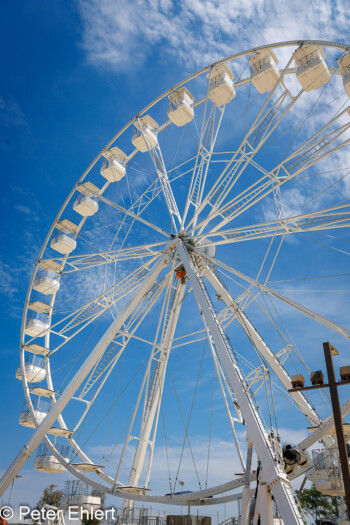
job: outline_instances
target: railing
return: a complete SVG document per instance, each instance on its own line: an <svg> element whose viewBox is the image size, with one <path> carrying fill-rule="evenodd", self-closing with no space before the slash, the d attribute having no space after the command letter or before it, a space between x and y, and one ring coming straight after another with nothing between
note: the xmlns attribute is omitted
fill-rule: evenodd
<svg viewBox="0 0 350 525"><path fill-rule="evenodd" d="M97 490L91 486L85 483L80 480L71 480L65 482L64 495L69 496L84 496L101 497L103 492ZM71 447L67 447L68 449Z"/></svg>
<svg viewBox="0 0 350 525"><path fill-rule="evenodd" d="M45 368L45 359L36 355L26 355L25 360L25 365L31 365L40 368Z"/></svg>
<svg viewBox="0 0 350 525"><path fill-rule="evenodd" d="M224 521L219 523L218 525L237 525L238 523L238 518L232 517L230 518L229 518Z"/></svg>
<svg viewBox="0 0 350 525"><path fill-rule="evenodd" d="M48 413L50 409L51 405L49 402L40 399L40 400L35 407L34 405L34 411L37 412ZM26 402L24 402L23 407L21 414L21 415L25 415L30 416L30 411L28 406Z"/></svg>
<svg viewBox="0 0 350 525"><path fill-rule="evenodd" d="M145 515L128 517L129 516L118 516L116 521L116 525L124 525L122 524L129 525L166 525L167 521L165 516L149 516Z"/></svg>
<svg viewBox="0 0 350 525"><path fill-rule="evenodd" d="M259 73L270 67L274 67L275 66L275 62L271 56L267 56L255 62L251 67L251 72L254 74Z"/></svg>
<svg viewBox="0 0 350 525"><path fill-rule="evenodd" d="M40 269L37 273L35 278L35 282L39 282L45 279L45 277L48 277L54 279L59 279L59 274L58 276L57 272L51 271L47 271L43 269ZM63 234L57 234L56 237L58 237Z"/></svg>
<svg viewBox="0 0 350 525"><path fill-rule="evenodd" d="M41 312L37 312L30 310L27 314L27 322L30 320L38 320L48 324L49 322L49 316L47 313Z"/></svg>
<svg viewBox="0 0 350 525"><path fill-rule="evenodd" d="M48 456L52 456L52 454L48 447L43 443L41 443L38 448L38 451L36 457L44 458L44 457ZM57 451L61 456L65 458L69 458L71 450L70 446L64 445L56 445L56 447L55 447Z"/></svg>
<svg viewBox="0 0 350 525"><path fill-rule="evenodd" d="M74 204L79 204L87 200L89 201L90 200L95 201L95 198L93 196L89 196L84 194L80 194L76 199Z"/></svg>
<svg viewBox="0 0 350 525"><path fill-rule="evenodd" d="M216 87L222 84L223 83L233 84L233 82L229 75L225 72L224 72L217 75L210 79L210 85L211 83L212 87Z"/></svg>

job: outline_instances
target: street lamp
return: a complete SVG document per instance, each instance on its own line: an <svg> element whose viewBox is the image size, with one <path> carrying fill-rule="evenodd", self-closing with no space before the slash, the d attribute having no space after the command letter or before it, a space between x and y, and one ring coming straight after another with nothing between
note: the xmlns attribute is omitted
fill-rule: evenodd
<svg viewBox="0 0 350 525"><path fill-rule="evenodd" d="M13 480L11 486L8 502L8 506L10 503L11 497L14 483L15 479L22 478L22 476L18 474L17 474Z"/></svg>
<svg viewBox="0 0 350 525"><path fill-rule="evenodd" d="M336 434L343 480L345 494L348 510L348 515L350 519L350 478L349 461L345 439L342 417L338 392L338 386L346 384L350 384L350 366L344 366L340 368L340 373L341 381L337 383L335 375L333 363L333 356L340 355L336 348L332 346L329 342L324 342L323 346L327 372L328 379L328 383L324 385L324 377L321 371L311 372L310 379L313 386L305 387L304 377L300 374L292 377L291 380L293 388L288 390L291 392L324 388L329 388L332 405L333 415Z"/></svg>

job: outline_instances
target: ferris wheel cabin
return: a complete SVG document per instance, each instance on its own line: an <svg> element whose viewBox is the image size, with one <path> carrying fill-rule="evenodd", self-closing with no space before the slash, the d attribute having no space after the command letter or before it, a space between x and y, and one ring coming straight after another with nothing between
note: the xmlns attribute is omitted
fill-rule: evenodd
<svg viewBox="0 0 350 525"><path fill-rule="evenodd" d="M260 94L272 91L280 76L279 70L277 64L278 64L278 60L274 52L268 48L263 50L260 50L255 53L248 59L251 67L251 82Z"/></svg>
<svg viewBox="0 0 350 525"><path fill-rule="evenodd" d="M89 196L81 194L77 198L74 203L73 206L74 211L81 215L81 216L86 217L93 216L98 210L98 202L93 198Z"/></svg>
<svg viewBox="0 0 350 525"><path fill-rule="evenodd" d="M329 449L319 450L313 450L313 463L314 467L307 476L314 484L317 490L326 495L331 496L344 496L344 485L342 477L341 468L338 449Z"/></svg>
<svg viewBox="0 0 350 525"><path fill-rule="evenodd" d="M349 97L350 97L350 53L348 53L340 59L338 61L339 68L343 79L343 84L346 91Z"/></svg>
<svg viewBox="0 0 350 525"><path fill-rule="evenodd" d="M25 328L25 334L32 337L42 337L46 335L48 329L50 328L49 318L48 314L36 312L31 312L28 316L26 321Z"/></svg>
<svg viewBox="0 0 350 525"><path fill-rule="evenodd" d="M297 78L303 89L307 92L320 88L330 80L330 74L326 63L324 50L320 46L312 45L306 45L295 51L294 58L297 67L296 74Z"/></svg>
<svg viewBox="0 0 350 525"><path fill-rule="evenodd" d="M158 125L150 115L146 115L134 122L135 128L132 138L132 144L141 152L146 152L150 149L155 148L158 144L157 135L155 131L158 127Z"/></svg>
<svg viewBox="0 0 350 525"><path fill-rule="evenodd" d="M112 183L119 181L124 177L126 173L125 160L127 157L125 153L117 147L114 147L104 153L105 160L102 165L100 170L100 174L107 180Z"/></svg>
<svg viewBox="0 0 350 525"><path fill-rule="evenodd" d="M34 470L44 473L55 474L66 472L65 466L58 461L58 460L51 452L43 442L39 447L34 463ZM69 462L70 450L70 446L60 445L56 445L56 449L63 458L67 463Z"/></svg>
<svg viewBox="0 0 350 525"><path fill-rule="evenodd" d="M69 236L69 235L63 233L57 235L51 240L50 244L51 248L60 253L65 255L71 253L76 247L76 240Z"/></svg>
<svg viewBox="0 0 350 525"><path fill-rule="evenodd" d="M34 290L41 293L45 295L49 295L54 294L58 291L60 284L58 274L54 272L47 272L42 270L37 273L33 285Z"/></svg>
<svg viewBox="0 0 350 525"><path fill-rule="evenodd" d="M194 98L187 88L183 87L178 90L174 91L169 97L169 106L167 114L169 119L177 126L183 126L193 120L194 116L194 111L192 105L194 101Z"/></svg>
<svg viewBox="0 0 350 525"><path fill-rule="evenodd" d="M31 428L35 428L40 425L45 418L50 408L50 403L43 401L39 399L36 407L34 410L34 414L35 422L27 404L28 403L24 403L23 409L20 414L19 419L19 425Z"/></svg>
<svg viewBox="0 0 350 525"><path fill-rule="evenodd" d="M41 382L46 376L45 359L41 357L33 355L28 355L30 356L26 356L24 369L26 378L29 383ZM16 378L22 381L22 371L20 367L16 370Z"/></svg>
<svg viewBox="0 0 350 525"><path fill-rule="evenodd" d="M225 105L235 98L236 93L233 80L234 76L231 70L225 63L213 69L207 76L209 77L210 84L208 91L209 98L211 99L216 106L221 106Z"/></svg>
<svg viewBox="0 0 350 525"><path fill-rule="evenodd" d="M63 498L63 505L68 507L69 506L77 506L90 511L92 506L95 510L101 506L101 493L88 484L83 482L80 480L71 480L65 482L65 486Z"/></svg>

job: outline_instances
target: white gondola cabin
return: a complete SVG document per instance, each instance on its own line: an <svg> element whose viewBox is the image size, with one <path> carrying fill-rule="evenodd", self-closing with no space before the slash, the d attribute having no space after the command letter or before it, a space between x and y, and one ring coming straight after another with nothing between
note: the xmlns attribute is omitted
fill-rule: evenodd
<svg viewBox="0 0 350 525"><path fill-rule="evenodd" d="M142 152L146 152L150 149L152 149L157 146L158 142L157 135L155 131L158 127L158 125L150 115L146 115L137 120L134 124L136 129L134 130L132 138L132 142L135 148Z"/></svg>
<svg viewBox="0 0 350 525"><path fill-rule="evenodd" d="M308 92L320 88L330 80L330 74L325 59L325 53L321 47L314 45L305 45L295 51L294 58L297 67L296 74L297 78L303 89Z"/></svg>
<svg viewBox="0 0 350 525"><path fill-rule="evenodd" d="M205 254L206 256L214 258L216 254L216 249L215 245L205 246L202 247L202 245L209 243L208 239L201 239L198 243L197 247L198 251L199 251Z"/></svg>
<svg viewBox="0 0 350 525"><path fill-rule="evenodd" d="M51 452L43 442L39 447L34 463L34 470L44 473L57 474L66 472L66 469ZM71 450L69 446L60 445L56 445L56 449L65 460L67 462L69 462L70 452Z"/></svg>
<svg viewBox="0 0 350 525"><path fill-rule="evenodd" d="M25 359L24 373L26 378L29 383L35 383L43 381L45 379L46 375L45 359L36 355L28 355ZM22 371L20 367L16 370L16 378L22 381Z"/></svg>
<svg viewBox="0 0 350 525"><path fill-rule="evenodd" d="M256 52L248 59L251 67L251 81L259 93L271 92L280 76L278 65L278 60L274 52L269 49L264 49Z"/></svg>
<svg viewBox="0 0 350 525"><path fill-rule="evenodd" d="M117 147L114 147L104 152L105 161L103 163L100 170L100 174L107 180L112 183L119 181L125 176L126 172L125 162L127 155L121 150Z"/></svg>
<svg viewBox="0 0 350 525"><path fill-rule="evenodd" d="M45 295L50 295L55 294L58 290L60 285L58 273L54 272L49 272L42 270L38 271L33 284L33 289Z"/></svg>
<svg viewBox="0 0 350 525"><path fill-rule="evenodd" d="M226 105L228 103L234 98L236 94L233 79L234 75L230 69L225 63L221 65L212 69L211 73L207 75L209 79L210 84L208 92L209 98L218 106Z"/></svg>
<svg viewBox="0 0 350 525"><path fill-rule="evenodd" d="M54 250L62 254L68 254L72 252L76 247L76 240L68 235L63 233L59 234L52 238L50 245Z"/></svg>
<svg viewBox="0 0 350 525"><path fill-rule="evenodd" d="M338 60L338 63L339 67L343 80L343 84L346 91L349 97L350 97L350 53L347 53L345 56Z"/></svg>
<svg viewBox="0 0 350 525"><path fill-rule="evenodd" d="M44 313L40 313L32 311L28 316L26 321L25 328L25 334L32 337L41 337L45 336L47 332L50 327L49 316Z"/></svg>
<svg viewBox="0 0 350 525"><path fill-rule="evenodd" d="M195 99L186 87L182 87L169 95L169 99L168 118L177 126L182 126L188 123L193 120L194 116L194 111L192 105Z"/></svg>
<svg viewBox="0 0 350 525"><path fill-rule="evenodd" d="M317 490L326 495L333 496L344 496L345 494L338 449L325 449L321 450L313 450L313 463L314 467L307 476L314 484Z"/></svg>
<svg viewBox="0 0 350 525"><path fill-rule="evenodd" d="M36 421L36 425L31 413L28 407L27 403L25 403L22 411L19 417L19 424L26 427L32 428L36 428L36 426L40 425L45 418L50 408L50 403L43 401L39 398L37 404L34 409L34 416Z"/></svg>
<svg viewBox="0 0 350 525"><path fill-rule="evenodd" d="M92 507L95 510L101 506L101 492L98 491L91 486L85 483L80 480L65 481L65 486L62 503L64 507L77 506L90 511Z"/></svg>
<svg viewBox="0 0 350 525"><path fill-rule="evenodd" d="M92 197L83 194L78 196L73 205L73 210L82 216L85 217L93 216L98 210L98 202Z"/></svg>

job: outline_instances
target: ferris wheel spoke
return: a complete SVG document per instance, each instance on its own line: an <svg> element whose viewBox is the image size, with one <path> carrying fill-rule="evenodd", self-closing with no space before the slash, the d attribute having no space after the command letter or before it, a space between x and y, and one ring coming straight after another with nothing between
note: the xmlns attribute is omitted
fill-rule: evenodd
<svg viewBox="0 0 350 525"><path fill-rule="evenodd" d="M217 232L211 232L207 234L197 235L196 239L203 240L202 248L214 245L216 246L249 240L253 240L278 236L307 232L320 231L343 228L348 228L350 225L350 210L348 204L344 204L314 212L297 216L292 216L276 221L225 230L220 230Z"/></svg>
<svg viewBox="0 0 350 525"><path fill-rule="evenodd" d="M350 330L322 316L276 291L272 289L252 278L216 259L209 257L206 255L195 250L196 253L213 264L224 269L244 281L258 288L260 291L265 292L269 295L274 297L288 305L297 311L303 314L347 339L350 339Z"/></svg>
<svg viewBox="0 0 350 525"><path fill-rule="evenodd" d="M152 463L164 382L173 339L178 320L186 286L186 280L178 279L176 287L173 287L171 275L163 302L161 312L158 321L153 345L146 370L131 420L116 474L116 482L118 482L127 447L129 443L140 404L143 396L143 404L141 424L135 455L131 469L128 483L133 486L138 486L144 466L147 449L150 448L150 453L144 486L148 486ZM124 503L128 507L129 503Z"/></svg>
<svg viewBox="0 0 350 525"><path fill-rule="evenodd" d="M291 523L302 523L301 518L295 508L293 497L288 479L284 476L284 469L276 462L271 461L270 458L275 456L276 451L269 438L263 423L244 385L244 381L239 367L236 361L233 350L225 333L218 322L214 307L198 272L197 266L186 247L182 243L177 246L179 254L193 288L198 307L202 315L203 323L208 329L212 336L218 356L228 377L228 381L236 395L237 401L246 424L248 434L254 445L268 484L273 482L277 488L278 499L281 503L285 513L283 518Z"/></svg>
<svg viewBox="0 0 350 525"><path fill-rule="evenodd" d="M181 218L171 186L160 146L158 141L151 147L144 133L144 130L140 119L138 119L138 127L141 132L144 142L147 146L147 149L151 159L161 187L165 201L175 232L177 232L177 226L181 225ZM174 221L176 216L179 225Z"/></svg>
<svg viewBox="0 0 350 525"><path fill-rule="evenodd" d="M157 255L133 271L121 280L74 312L54 323L51 327L51 332L62 337L63 341L50 351L50 356L56 352L70 340L78 334L99 317L112 307L116 305L119 301L123 301L129 294L139 286L142 281L150 272L149 266L160 257Z"/></svg>
<svg viewBox="0 0 350 525"><path fill-rule="evenodd" d="M235 422L245 424L237 402L235 394L222 367L217 355L211 334L206 326L206 333L214 364L216 375L218 379L221 392L229 422L235 445L237 453L241 466L244 472L246 467L235 429ZM236 412L235 417L232 413L230 406L234 408ZM226 393L227 391L231 402L229 405Z"/></svg>
<svg viewBox="0 0 350 525"><path fill-rule="evenodd" d="M303 91L302 89L294 98L290 93L285 86L281 95L274 101L275 95L277 88L283 84L284 76L293 58L292 56L287 65L281 74L274 88L270 93L262 108L258 114L239 147L235 152L197 209L189 226L195 224L199 215L208 204L215 210L219 207L245 170L249 164L254 163L254 157L264 145L267 140L287 115L298 99Z"/></svg>
<svg viewBox="0 0 350 525"><path fill-rule="evenodd" d="M102 195L96 195L98 199L106 204L119 211L123 214L131 217L137 221L160 233L170 239L170 234L161 228L160 228L154 224L138 215L129 209L123 207L107 198Z"/></svg>
<svg viewBox="0 0 350 525"><path fill-rule="evenodd" d="M153 181L134 203L130 206L129 210L137 215L139 215L159 196L162 191L161 183L159 177ZM180 174L175 173L186 164L193 162L196 157L193 157L183 162L168 170L168 175L174 171L175 175L169 177L170 183L182 177L188 173L192 172L193 168L191 168Z"/></svg>
<svg viewBox="0 0 350 525"><path fill-rule="evenodd" d="M147 207L161 192L161 187L159 179L155 179L152 183L136 201L130 206L129 210L139 216Z"/></svg>
<svg viewBox="0 0 350 525"><path fill-rule="evenodd" d="M167 240L163 242L161 242L120 249L81 255L68 256L65 260L65 264L69 268L62 271L62 274L71 273L102 265L119 262L126 260L135 259L154 256L159 254L159 250L155 251L154 248L160 248L166 245ZM50 259L60 264L63 262L63 258Z"/></svg>
<svg viewBox="0 0 350 525"><path fill-rule="evenodd" d="M85 403L86 407L81 417L75 426L73 432L75 433L82 424L103 387L125 350L129 342L134 336L136 332L167 285L169 281L169 277L155 284L151 289L143 298L123 327L118 331L110 344L95 365L86 379L82 384L74 399ZM170 276L172 277L171 271Z"/></svg>
<svg viewBox="0 0 350 525"><path fill-rule="evenodd" d="M288 391L292 388L291 378L280 360L277 358L243 311L214 272L210 271L207 275L208 280L227 306L234 314L238 322L252 343L273 371L284 388ZM321 422L320 418L313 407L309 403L301 392L292 392L291 396L294 400L298 408L313 426L319 426ZM324 442L326 446L330 446L334 445L334 440L328 436L324 436Z"/></svg>
<svg viewBox="0 0 350 525"><path fill-rule="evenodd" d="M162 257L153 267L151 271L145 278L129 299L124 305L122 310L95 346L82 365L68 384L58 399L52 406L45 418L20 453L15 459L3 476L1 480L1 490L5 490L28 459L33 453L43 438L49 431L51 427L75 394L84 380L93 368L117 333L143 297L152 287L161 272L168 262L168 254ZM175 244L173 243L169 248Z"/></svg>
<svg viewBox="0 0 350 525"><path fill-rule="evenodd" d="M336 129L324 134L334 124L347 113L347 108L334 118L296 150L292 154L288 156L266 175L255 182L233 199L218 209L210 216L209 216L196 227L202 229L206 227L214 218L221 217L222 221L215 225L211 231L217 231L238 216L264 198L277 190L284 184L292 180L298 175L310 167L316 164L338 150L339 151L350 143L350 139L346 139L342 142L340 142L342 136L350 127L349 123L341 125Z"/></svg>
<svg viewBox="0 0 350 525"><path fill-rule="evenodd" d="M204 106L198 149L191 181L182 219L181 230L182 232L186 219L191 204L194 208L194 213L200 207L209 167L224 113L225 106L217 107L214 103L208 111L208 91L210 84L210 77L209 75L206 100ZM216 112L219 112L219 118L216 118Z"/></svg>
<svg viewBox="0 0 350 525"><path fill-rule="evenodd" d="M309 448L318 441L323 438L324 434L330 434L334 432L334 422L333 413L325 419L321 421L317 428L312 429L311 434L299 442L298 446L301 450L305 450ZM341 406L341 414L343 418L350 413L350 398Z"/></svg>
<svg viewBox="0 0 350 525"><path fill-rule="evenodd" d="M244 485L241 520L248 523L251 483L256 481L254 520L271 521L272 494L285 523L302 524L288 482L305 467L291 471L283 463L283 430L291 425L283 412L287 401L298 415L295 430L301 432L303 413L314 431L296 447L304 450L320 439L328 450L335 447L328 402L321 405L322 390L313 393L314 406L302 392L291 392L291 374L309 368L298 349L302 335L296 328L300 321L309 325L312 320L350 340L350 330L338 324L336 309L324 317L292 299L299 293L322 291L346 300L344 245L348 240L350 208L345 194L339 197L344 183L349 132L347 98L350 91L348 45L317 41L290 42L262 46L224 58L178 83L139 112L110 141L72 188L45 239L28 290L21 329L20 371L29 412L37 431L0 481L0 496L42 438L59 465L93 488L124 499L122 517L132 517L133 501L186 505L226 503L243 495L236 494L213 498ZM212 435L222 440L229 427L221 418L226 415L231 428L230 445L236 445L231 471L240 463L246 477L203 490L162 496L149 495L146 488L165 487L166 476L157 475L163 449L167 455L170 492L176 491L171 479L171 467L178 463L187 488L193 480L189 467L194 435L201 455L209 434L205 484L216 473L208 461L215 444ZM179 405L189 450L178 447L177 426L166 384L171 353L184 390L193 379L194 352L205 342L210 345L212 373L198 374L196 386L203 405L184 400L191 409L187 426ZM294 234L300 233L303 250L293 282L306 279L337 278L341 289L307 290L270 279L273 271L280 280L295 259ZM210 425L201 424L200 438L191 422L192 406L202 418L204 402L211 406ZM161 409L170 413L172 438L167 441L168 428L163 427L164 449L157 434ZM51 409L42 424L37 413L41 396L51 397ZM29 367L42 357L41 384ZM241 264L251 256L245 274L230 265L237 256ZM285 323L279 307L282 303L298 324ZM303 276L316 249L315 273ZM64 440L73 450L65 456L59 453ZM322 256L332 247L325 272ZM128 156L119 147L129 149L130 138L135 148ZM200 368L210 366L203 350ZM254 245L230 246L246 240L256 241ZM283 404L275 403L273 389L283 398ZM343 416L350 412L350 401L341 407ZM256 325L253 314L267 320ZM209 256L217 245L218 259ZM125 476L131 487L117 481ZM248 442L247 460L241 455ZM218 72L218 79L211 83L211 74ZM229 343L237 333L236 348ZM258 470L250 464L261 459ZM207 381L214 380L209 393Z"/></svg>

